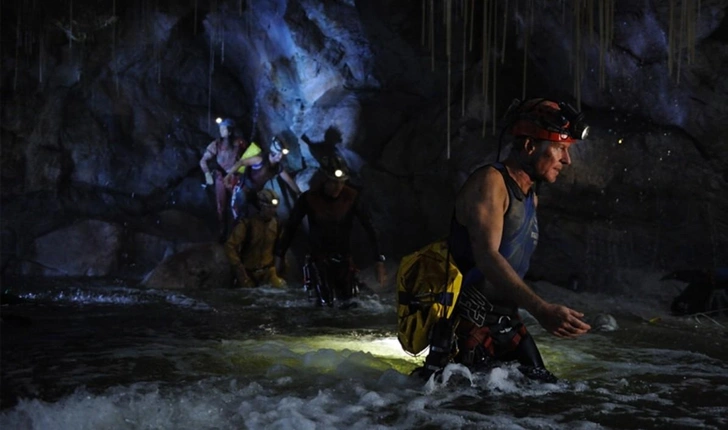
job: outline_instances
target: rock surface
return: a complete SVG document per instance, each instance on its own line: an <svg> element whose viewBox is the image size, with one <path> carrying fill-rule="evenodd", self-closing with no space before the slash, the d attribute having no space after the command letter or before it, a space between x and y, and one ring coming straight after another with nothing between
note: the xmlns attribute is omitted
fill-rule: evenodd
<svg viewBox="0 0 728 430"><path fill-rule="evenodd" d="M580 101L593 129L592 137L574 148L573 163L556 184L542 187L540 205L541 241L532 265L532 277L562 284L577 276L583 290L622 292L626 273L636 270L662 272L682 267L705 267L728 262L728 103L728 45L727 0L703 1L694 26L694 43L668 59L669 1L616 2L613 43L600 69L599 31L581 36L581 51L574 51L572 12L545 2L532 2L536 19L531 25L523 2L510 2L505 50L496 52L497 99L483 102L480 26L475 27L474 46L463 59L461 32L454 32L450 88L441 11L437 11L436 56L421 44L421 1L267 0L199 2L198 8L165 1L146 3L117 1L115 15L100 3L75 0L77 26L67 27L67 9L60 3L33 10L37 2L3 4L2 90L2 236L14 237L16 258L3 259L3 273L129 277L139 279L178 247L215 240L215 211L211 190L200 187L203 178L198 165L204 146L216 137L215 116L234 117L246 136L265 145L277 134L293 149L286 162L304 190L321 156L337 149L353 168L381 232L383 248L392 261L447 233L455 192L473 167L494 160L500 143L493 122L523 90L524 36L530 33L525 94ZM577 52L587 61L578 94L574 90L572 60ZM367 266L370 252L364 234L355 234L357 261ZM293 200L287 196L280 214L285 218ZM280 193L281 182L269 184ZM606 85L598 84L603 71Z"/></svg>

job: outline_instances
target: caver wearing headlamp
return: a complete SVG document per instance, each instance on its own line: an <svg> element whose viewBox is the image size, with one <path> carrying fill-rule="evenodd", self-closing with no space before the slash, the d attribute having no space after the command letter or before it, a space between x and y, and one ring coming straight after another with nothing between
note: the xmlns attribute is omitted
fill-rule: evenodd
<svg viewBox="0 0 728 430"><path fill-rule="evenodd" d="M241 287L255 287L263 285L269 285L275 287L281 287L286 286L284 280L278 276L274 263L273 249L279 234L280 226L277 216L279 201L278 195L272 189L263 189L257 193L257 203L259 210L256 214L239 220L225 244L225 251L235 274L237 285Z"/></svg>
<svg viewBox="0 0 728 430"><path fill-rule="evenodd" d="M221 241L225 240L232 224L228 204L231 198L237 171L242 166L258 163L263 159L259 156L244 156L251 147L241 136L240 132L235 127L235 123L231 118L224 119L218 117L216 121L219 127L220 138L214 140L207 146L199 164L205 176L206 186L215 186L215 194Z"/></svg>
<svg viewBox="0 0 728 430"><path fill-rule="evenodd" d="M299 226L306 216L309 226L308 233L309 253L304 270L306 286L310 298L318 305L334 306L334 299L344 308L357 305L352 299L358 294L358 284L355 277L356 270L351 255L351 238L355 217L361 223L372 244L374 260L376 264L378 282L383 286L386 282L385 259L380 251L377 233L369 215L360 203L359 191L345 183L349 177L349 170L343 158L336 155L322 158L320 172L325 178L321 183L302 194L296 202L276 248L277 264L281 264Z"/></svg>
<svg viewBox="0 0 728 430"><path fill-rule="evenodd" d="M243 216L247 216L251 205L254 205L256 193L264 188L267 182L279 176L290 188L293 192L296 198L301 192L291 173L286 170L283 164L284 157L289 153L289 149L282 140L277 137L273 137L269 147L267 156L264 156L259 163L253 165L246 169L234 190L231 205L234 215L236 219Z"/></svg>
<svg viewBox="0 0 728 430"><path fill-rule="evenodd" d="M446 330L441 339L431 339L444 354L426 359L430 369L443 365L457 351L453 359L474 369L489 367L498 362L519 361L523 374L535 379L554 381L555 377L547 371L537 346L518 315L520 307L531 313L546 330L557 337L575 338L587 332L591 327L582 321L583 314L560 304L550 303L539 296L523 281L538 240L539 232L536 214L537 200L535 185L542 180L553 184L563 168L572 163L568 148L576 141L586 136L588 128L580 115L566 104L544 99L513 103L506 116L505 131L512 135L514 140L510 153L504 161L480 167L470 175L457 195L450 233L450 247L451 257L463 275L462 288L450 326L455 328L457 349L451 342L448 350L449 335Z"/></svg>

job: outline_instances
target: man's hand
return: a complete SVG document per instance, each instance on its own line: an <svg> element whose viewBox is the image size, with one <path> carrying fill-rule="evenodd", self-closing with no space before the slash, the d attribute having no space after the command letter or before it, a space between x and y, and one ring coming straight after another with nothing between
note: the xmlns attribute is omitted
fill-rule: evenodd
<svg viewBox="0 0 728 430"><path fill-rule="evenodd" d="M377 276L377 280L380 286L380 287L384 287L386 285L387 281L387 274L384 262L377 262L376 265Z"/></svg>
<svg viewBox="0 0 728 430"><path fill-rule="evenodd" d="M565 338L575 338L580 336L589 331L592 327L579 319L585 316L579 312L562 305L547 303L540 308L535 316L544 329L555 336Z"/></svg>
<svg viewBox="0 0 728 430"><path fill-rule="evenodd" d="M206 185L210 186L213 185L214 181L212 173L208 171L209 172L204 172Z"/></svg>
<svg viewBox="0 0 728 430"><path fill-rule="evenodd" d="M229 173L223 178L223 182L226 188L231 189L233 188L237 180L235 173Z"/></svg>

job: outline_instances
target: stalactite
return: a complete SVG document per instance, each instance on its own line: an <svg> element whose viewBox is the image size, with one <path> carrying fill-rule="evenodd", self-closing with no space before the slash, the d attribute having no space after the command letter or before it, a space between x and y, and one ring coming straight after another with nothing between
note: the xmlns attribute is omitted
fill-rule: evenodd
<svg viewBox="0 0 728 430"><path fill-rule="evenodd" d="M446 0L446 43L446 56L449 58L451 55L452 30L452 0Z"/></svg>
<svg viewBox="0 0 728 430"><path fill-rule="evenodd" d="M425 47L426 29L426 0L422 0L422 4L421 17L422 18L421 25L421 45Z"/></svg>
<svg viewBox="0 0 728 430"><path fill-rule="evenodd" d="M465 116L465 79L466 81L465 72L465 65L467 64L468 52L467 48L468 44L468 0L463 0L463 49L462 86L462 107L461 105L462 116Z"/></svg>
<svg viewBox="0 0 728 430"><path fill-rule="evenodd" d="M446 0L446 5L447 9L446 16L447 27L446 34L446 54L448 71L447 86L447 155L446 157L449 161L451 150L451 81L452 63L451 58L452 26L452 0Z"/></svg>
<svg viewBox="0 0 728 430"><path fill-rule="evenodd" d="M475 0L471 0L471 4L470 23L470 31L469 50L472 51L473 45L474 24L475 10Z"/></svg>
<svg viewBox="0 0 728 430"><path fill-rule="evenodd" d="M680 83L682 56L683 51L686 46L686 39L685 35L687 2L684 0L681 3L679 22L679 28L677 46L676 55L677 53L677 62L676 81L678 85Z"/></svg>
<svg viewBox="0 0 728 430"><path fill-rule="evenodd" d="M198 5L198 0L194 0L194 5L193 24L193 35L197 35L197 25Z"/></svg>
<svg viewBox="0 0 728 430"><path fill-rule="evenodd" d="M593 46L594 40L593 36L594 32L594 0L587 0L587 12L586 10L588 26L589 44Z"/></svg>
<svg viewBox="0 0 728 430"><path fill-rule="evenodd" d="M484 104L487 109L487 102L489 98L489 84L490 62L490 26L491 22L490 15L490 4L491 0L484 0L483 21L483 57L482 61L483 65L483 88Z"/></svg>
<svg viewBox="0 0 728 430"><path fill-rule="evenodd" d="M39 84L43 84L43 74L44 52L44 39L42 27L39 34L39 53L38 64Z"/></svg>
<svg viewBox="0 0 728 430"><path fill-rule="evenodd" d="M117 96L119 95L119 87L118 68L116 54L116 19L112 24L111 31L112 29L112 55L113 75L115 88ZM113 0L112 9L112 16L116 17L116 0Z"/></svg>
<svg viewBox="0 0 728 430"><path fill-rule="evenodd" d="M20 2L17 2L17 24L16 33L15 60L14 69L13 90L16 91L17 87L19 71L19 56L21 41L21 6Z"/></svg>
<svg viewBox="0 0 728 430"><path fill-rule="evenodd" d="M504 64L505 58L505 53L507 33L508 10L508 0L505 0L504 4L503 15L503 31L502 35L501 58L501 64Z"/></svg>
<svg viewBox="0 0 728 430"><path fill-rule="evenodd" d="M691 26L691 54L690 59L691 57L691 63L695 62L696 45L697 35L697 30L699 23L699 13L700 1L698 0L697 5L697 9L691 9L691 18L689 22Z"/></svg>
<svg viewBox="0 0 728 430"><path fill-rule="evenodd" d="M600 88L606 88L607 64L607 60L608 56L611 51L613 30L613 22L614 0L600 0L599 8L601 17L600 22Z"/></svg>
<svg viewBox="0 0 728 430"><path fill-rule="evenodd" d="M598 43L599 49L598 83L598 88L601 89L603 88L603 80L604 48L604 0L598 0L597 9L597 23L599 35L599 39Z"/></svg>
<svg viewBox="0 0 728 430"><path fill-rule="evenodd" d="M688 65L692 64L693 59L694 55L694 44L692 43L694 40L694 34L693 7L686 2L685 11L686 9L686 26L687 56L686 60Z"/></svg>
<svg viewBox="0 0 728 430"><path fill-rule="evenodd" d="M243 11L242 0L238 0L238 2L239 16L242 17L243 15Z"/></svg>
<svg viewBox="0 0 728 430"><path fill-rule="evenodd" d="M150 31L151 35L153 43L154 43L155 55L157 63L157 83L161 85L162 65L163 67L162 54L162 41L157 39L157 37L154 31ZM154 0L152 14L151 22L152 30L156 21L159 11L159 7L158 0Z"/></svg>
<svg viewBox="0 0 728 430"><path fill-rule="evenodd" d="M214 48L212 45L212 39L211 44L209 51L210 51L210 59L208 79L208 122L207 120L208 128L208 133L210 130L210 126L212 122L211 113L212 88L212 78L214 70Z"/></svg>
<svg viewBox="0 0 728 430"><path fill-rule="evenodd" d="M443 3L443 23L442 21L443 27L447 28L448 20L448 5L450 0L444 0Z"/></svg>
<svg viewBox="0 0 728 430"><path fill-rule="evenodd" d="M582 69L581 42L581 23L582 17L581 4L581 0L576 0L574 4L574 18L575 24L574 41L575 45L574 54L574 62L573 66L574 74L574 94L576 99L577 109L580 109L581 95L581 73Z"/></svg>
<svg viewBox="0 0 728 430"><path fill-rule="evenodd" d="M221 63L224 63L225 49L225 42L224 31L221 36Z"/></svg>
<svg viewBox="0 0 728 430"><path fill-rule="evenodd" d="M489 70L490 66L489 43L489 26L490 22L489 18L490 4L490 0L484 0L483 9L482 58L482 67L483 109L482 137L485 137L487 126L488 103L489 97L488 91L489 87Z"/></svg>
<svg viewBox="0 0 728 430"><path fill-rule="evenodd" d="M493 69L492 73L493 77L492 104L491 102L492 124L492 132L495 136L496 128L496 105L497 83L497 76L496 59L494 55L493 62ZM493 47L492 52L497 53L497 21L496 17L497 11L497 2L493 1L493 9L491 15L493 23L493 32L492 37Z"/></svg>
<svg viewBox="0 0 728 430"><path fill-rule="evenodd" d="M225 16L223 12L216 14L218 15L217 20L219 29L218 30L220 38L221 48L221 52L220 59L221 63L224 63L225 59Z"/></svg>
<svg viewBox="0 0 728 430"><path fill-rule="evenodd" d="M613 26L614 18L614 4L615 0L605 0L605 31L607 35L606 39L606 43L610 50L611 50L612 43L614 30Z"/></svg>
<svg viewBox="0 0 728 430"><path fill-rule="evenodd" d="M526 13L528 14L529 18L529 25L526 26L524 30L524 48L523 57L522 96L521 100L525 100L526 96L527 82L527 75L528 53L530 43L530 39L532 32L532 28L534 11L534 7L533 0L528 0Z"/></svg>
<svg viewBox="0 0 728 430"><path fill-rule="evenodd" d="M700 13L701 9L701 0L697 0L697 17L696 21L698 24L699 26L701 15Z"/></svg>
<svg viewBox="0 0 728 430"><path fill-rule="evenodd" d="M674 35L673 31L674 27L674 18L675 0L669 0L669 9L668 32L668 42L667 46L668 56L668 75L672 76L673 65L674 43Z"/></svg>
<svg viewBox="0 0 728 430"><path fill-rule="evenodd" d="M461 83L462 91L462 98L461 115L465 117L466 85L466 75L467 45L467 34L468 12L468 0L463 0L464 2L463 30L462 37L462 79Z"/></svg>
<svg viewBox="0 0 728 430"><path fill-rule="evenodd" d="M69 5L69 35L70 33L69 40L69 56L71 51L73 43L73 0L70 0Z"/></svg>
<svg viewBox="0 0 728 430"><path fill-rule="evenodd" d="M430 0L430 39L431 61L431 68L434 73L435 69L435 42L434 36L435 32L434 17L435 13L434 6L434 0Z"/></svg>

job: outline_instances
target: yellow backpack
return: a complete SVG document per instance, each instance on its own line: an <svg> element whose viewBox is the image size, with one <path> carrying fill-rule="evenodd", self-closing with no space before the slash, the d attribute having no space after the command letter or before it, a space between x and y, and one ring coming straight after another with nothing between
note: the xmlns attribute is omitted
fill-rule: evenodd
<svg viewBox="0 0 728 430"><path fill-rule="evenodd" d="M404 350L409 353L417 355L430 345L430 331L437 321L444 317L450 318L459 295L462 281L462 275L450 257L448 250L447 240L443 239L432 243L413 253L402 258L397 274L398 304L398 339Z"/></svg>
<svg viewBox="0 0 728 430"><path fill-rule="evenodd" d="M244 152L240 158L241 160L253 157L262 153L261 149L255 142L251 142ZM247 166L242 166L236 171L240 174L244 174Z"/></svg>

